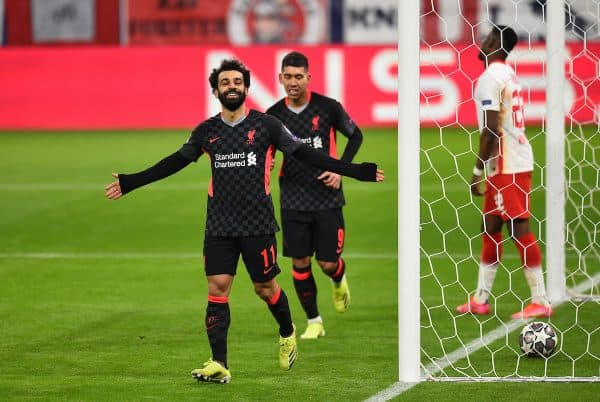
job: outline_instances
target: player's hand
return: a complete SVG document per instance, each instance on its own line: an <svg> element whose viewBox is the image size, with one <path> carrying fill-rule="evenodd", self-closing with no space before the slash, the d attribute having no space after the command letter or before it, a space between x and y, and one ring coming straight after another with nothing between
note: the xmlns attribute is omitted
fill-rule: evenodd
<svg viewBox="0 0 600 402"><path fill-rule="evenodd" d="M120 183L118 179L118 174L116 173L112 173L112 176L117 179L117 180L111 183L105 187L105 194L107 198L112 200L116 200L122 197L122 193Z"/></svg>
<svg viewBox="0 0 600 402"><path fill-rule="evenodd" d="M341 175L332 172L326 171L318 175L317 179L321 180L326 185L324 186L330 187L334 189L338 189L340 188L341 180Z"/></svg>
<svg viewBox="0 0 600 402"><path fill-rule="evenodd" d="M483 183L483 179L482 176L474 175L472 175L470 186L471 193L476 196L481 196L485 193L481 190L481 183Z"/></svg>
<svg viewBox="0 0 600 402"><path fill-rule="evenodd" d="M375 182L380 182L384 180L384 171L381 169L379 169L376 163L368 162L364 162L359 164L358 163L359 168L359 172L355 175L350 176L362 181Z"/></svg>

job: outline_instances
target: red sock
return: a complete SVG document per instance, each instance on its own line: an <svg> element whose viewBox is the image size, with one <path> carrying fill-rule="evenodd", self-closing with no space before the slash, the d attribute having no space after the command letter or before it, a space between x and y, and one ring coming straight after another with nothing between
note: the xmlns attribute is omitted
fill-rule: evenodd
<svg viewBox="0 0 600 402"><path fill-rule="evenodd" d="M529 232L519 238L514 240L514 242L520 254L521 260L523 267L537 267L541 266L542 257L540 249L537 240L532 232Z"/></svg>
<svg viewBox="0 0 600 402"><path fill-rule="evenodd" d="M485 264L489 265L496 264L500 261L503 251L502 232L498 232L493 234L484 233L482 236L482 248L480 261Z"/></svg>

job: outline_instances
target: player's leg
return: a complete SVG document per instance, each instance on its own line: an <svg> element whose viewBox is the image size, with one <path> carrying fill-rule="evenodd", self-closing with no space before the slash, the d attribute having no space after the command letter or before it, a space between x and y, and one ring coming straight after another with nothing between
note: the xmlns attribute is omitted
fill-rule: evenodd
<svg viewBox="0 0 600 402"><path fill-rule="evenodd" d="M316 223L314 236L315 240L316 259L325 274L331 278L332 284L334 308L338 312L342 313L346 311L350 303L351 297L346 275L346 264L341 255L343 251L345 239L345 228L342 208L335 208L326 210L315 212L315 219Z"/></svg>
<svg viewBox="0 0 600 402"><path fill-rule="evenodd" d="M494 176L486 181L486 191L484 195L484 200L482 212L483 216L481 227L482 239L482 247L478 271L477 289L467 302L467 303L457 306L457 311L461 313L470 312L474 314L490 314L490 308L489 299L497 271L498 266L502 256L503 248L502 228L504 221L502 217L504 209L501 190L504 186L502 178Z"/></svg>
<svg viewBox="0 0 600 402"><path fill-rule="evenodd" d="M511 318L522 318L549 317L553 312L547 299L543 275L541 267L541 252L535 236L531 231L529 222L530 212L529 208L530 204L531 172L525 172L510 175L510 184L503 189L505 212L509 233L520 255L522 265L526 279L531 291L532 302L522 310L513 314Z"/></svg>
<svg viewBox="0 0 600 402"><path fill-rule="evenodd" d="M236 269L240 251L232 238L206 236L204 244L204 251L205 271L208 283L208 302L206 310L205 322L207 334L212 353L212 358L205 362L203 368L192 370L192 376L201 381L207 381L223 383L228 383L232 377L228 369L227 354L227 338L230 321L230 312L228 299Z"/></svg>
<svg viewBox="0 0 600 402"><path fill-rule="evenodd" d="M317 302L317 286L312 272L310 256L302 258L292 258L293 269L292 267L293 282L296 292L302 307L307 317L307 326L305 330L300 336L301 339L315 339L325 335L323 320L319 312Z"/></svg>
<svg viewBox="0 0 600 402"><path fill-rule="evenodd" d="M280 367L284 370L289 370L295 361L297 354L295 328L292 321L287 295L279 285L275 278L281 271L277 263L277 248L275 234L270 235L245 237L240 240L243 259L254 286L255 292L262 300L266 302L271 313L279 325L279 343L280 347L279 356Z"/></svg>
<svg viewBox="0 0 600 402"><path fill-rule="evenodd" d="M308 320L307 329L301 336L302 339L314 339L313 332L315 332L314 328L320 326L319 334L324 333L322 319L319 313L317 302L317 289L311 266L311 257L313 253L313 238L312 234L313 220L312 213L304 211L286 210L281 210L282 219L283 249L283 255L292 258L292 271L293 281L296 293Z"/></svg>
<svg viewBox="0 0 600 402"><path fill-rule="evenodd" d="M527 318L535 318L548 317L553 314L553 310L547 298L543 274L541 266L542 256L536 237L530 230L529 219L517 219L510 222L509 229L512 238L519 252L524 274L531 293L531 302L522 310L511 315L512 319Z"/></svg>
<svg viewBox="0 0 600 402"><path fill-rule="evenodd" d="M457 307L457 311L461 313L470 312L474 314L489 314L490 310L489 299L503 250L502 241L502 228L503 222L501 218L496 215L489 214L484 216L481 227L482 237L482 247L478 271L478 276L477 287L474 293L470 298L468 302Z"/></svg>
<svg viewBox="0 0 600 402"><path fill-rule="evenodd" d="M489 214L484 217L481 228L482 234L482 249L480 259L477 288L474 296L474 300L479 303L487 303L491 293L498 266L502 257L503 249L503 244L502 227L504 222L500 216Z"/></svg>

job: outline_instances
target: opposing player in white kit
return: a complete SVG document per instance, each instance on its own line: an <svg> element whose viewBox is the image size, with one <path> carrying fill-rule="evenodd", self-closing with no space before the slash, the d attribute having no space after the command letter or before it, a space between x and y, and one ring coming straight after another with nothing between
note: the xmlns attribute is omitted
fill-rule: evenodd
<svg viewBox="0 0 600 402"><path fill-rule="evenodd" d="M554 312L547 299L541 264L541 251L529 224L531 179L533 168L533 153L525 133L521 90L514 69L504 62L518 41L516 33L511 28L504 26L495 26L481 44L479 58L484 62L486 69L479 78L475 90L474 100L476 104L480 133L480 143L471 181L471 191L474 196L484 195L482 230L483 241L479 271L477 289L468 302L457 307L459 313L490 314L489 298L503 250L502 228L504 223L520 255L525 277L531 291L531 303L522 306L522 310L511 315L512 319L522 319L551 316ZM485 172L485 193L480 190L481 178Z"/></svg>

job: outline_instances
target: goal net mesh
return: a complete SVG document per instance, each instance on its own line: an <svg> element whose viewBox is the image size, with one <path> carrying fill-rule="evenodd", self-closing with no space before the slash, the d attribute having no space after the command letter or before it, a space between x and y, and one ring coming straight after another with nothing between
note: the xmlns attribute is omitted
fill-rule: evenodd
<svg viewBox="0 0 600 402"><path fill-rule="evenodd" d="M555 305L554 317L534 320L548 322L557 332L558 344L554 353L548 358L523 357L518 340L519 332L528 321L511 319L511 314L520 310L531 301L519 254L504 227L502 245L504 250L490 298L491 311L489 315L458 314L455 306L465 303L476 288L481 248L482 198L470 195L469 186L474 162L478 154L479 138L473 96L476 81L485 66L477 59L478 45L494 24L511 26L518 34L519 42L507 61L517 72L522 88L527 136L533 147L535 162L532 183L530 224L544 255L546 250L546 161L554 156L545 154L545 116L553 111L545 108L546 69L545 36L546 32L545 1L465 1L427 1L421 2L421 172L420 208L421 212L421 364L423 377L436 380L600 380L600 178L600 138L599 125L600 103L600 0L565 1L566 85L564 97L567 114L565 121L565 271L568 299ZM449 106L455 113L446 113ZM545 259L542 267L546 275Z"/></svg>

